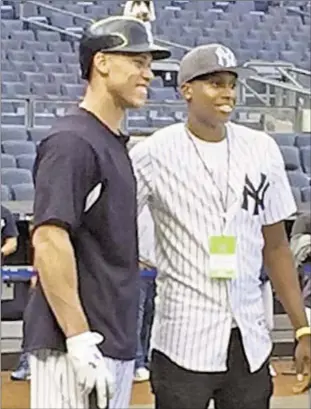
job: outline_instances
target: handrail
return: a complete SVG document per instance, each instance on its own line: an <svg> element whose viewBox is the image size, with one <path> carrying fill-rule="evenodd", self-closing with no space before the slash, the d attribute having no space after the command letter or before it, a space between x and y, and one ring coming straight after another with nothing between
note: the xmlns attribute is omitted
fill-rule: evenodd
<svg viewBox="0 0 311 409"><path fill-rule="evenodd" d="M21 9L22 12L22 8L25 3L33 4L33 5L45 8L52 11L58 12L62 14L68 15L76 18L80 18L82 20L89 22L93 22L94 20L88 17L86 17L83 15L78 14L70 11L58 8L57 7L46 4L45 3L32 0L28 0L24 2L22 2L20 3Z"/></svg>
<svg viewBox="0 0 311 409"><path fill-rule="evenodd" d="M288 12L289 11L292 12L302 17L306 17L311 18L310 14L307 12L301 10L297 10L297 9L290 6L289 6L287 7L286 7Z"/></svg>
<svg viewBox="0 0 311 409"><path fill-rule="evenodd" d="M182 49L186 51L191 51L192 49L192 48L185 45L180 44L178 43L172 42L168 40L164 40L156 37L155 40L158 42L162 43L167 46L174 47Z"/></svg>
<svg viewBox="0 0 311 409"><path fill-rule="evenodd" d="M80 39L81 36L71 31L68 31L58 27L44 23L40 22L36 20L32 20L31 18L21 17L20 20L27 23L32 23L30 24L36 25L41 28L54 31L66 35L70 37L74 37L76 39Z"/></svg>
<svg viewBox="0 0 311 409"><path fill-rule="evenodd" d="M306 96L311 97L311 91L309 90L305 90L305 89L301 87L301 88L296 86L285 83L279 82L275 80L265 77L255 76L251 76L250 79L267 85L271 85L288 91L291 91L302 94Z"/></svg>

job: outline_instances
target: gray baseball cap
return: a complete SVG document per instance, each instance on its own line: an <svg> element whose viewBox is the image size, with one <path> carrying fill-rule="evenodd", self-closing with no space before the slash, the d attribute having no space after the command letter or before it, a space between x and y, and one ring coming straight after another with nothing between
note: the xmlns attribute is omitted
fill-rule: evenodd
<svg viewBox="0 0 311 409"><path fill-rule="evenodd" d="M203 75L226 71L234 73L240 78L246 78L255 75L255 71L249 68L238 66L236 58L232 50L231 49L220 44L212 44L202 45L193 49L184 56L180 64L178 76L178 84L179 86L196 78Z"/></svg>

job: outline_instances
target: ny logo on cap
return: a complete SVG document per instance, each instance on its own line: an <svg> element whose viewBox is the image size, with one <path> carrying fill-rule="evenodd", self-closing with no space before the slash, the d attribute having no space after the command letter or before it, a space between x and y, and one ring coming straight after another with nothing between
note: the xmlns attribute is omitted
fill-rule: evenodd
<svg viewBox="0 0 311 409"><path fill-rule="evenodd" d="M218 65L220 65L222 67L235 67L237 64L236 58L232 51L228 48L224 47L217 47L215 53L216 56L218 60Z"/></svg>

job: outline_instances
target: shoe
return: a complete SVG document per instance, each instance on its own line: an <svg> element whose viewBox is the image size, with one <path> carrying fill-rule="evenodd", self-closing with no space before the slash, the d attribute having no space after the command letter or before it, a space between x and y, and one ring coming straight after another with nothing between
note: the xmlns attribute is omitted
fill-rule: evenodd
<svg viewBox="0 0 311 409"><path fill-rule="evenodd" d="M135 372L134 378L134 382L138 383L143 382L145 382L149 380L150 378L150 374L149 370L144 367L140 367L142 368L138 368Z"/></svg>
<svg viewBox="0 0 311 409"><path fill-rule="evenodd" d="M28 359L28 355L26 354L22 354L20 358L19 364L17 369L13 372L11 374L11 380L16 381L25 381L30 380L30 369Z"/></svg>

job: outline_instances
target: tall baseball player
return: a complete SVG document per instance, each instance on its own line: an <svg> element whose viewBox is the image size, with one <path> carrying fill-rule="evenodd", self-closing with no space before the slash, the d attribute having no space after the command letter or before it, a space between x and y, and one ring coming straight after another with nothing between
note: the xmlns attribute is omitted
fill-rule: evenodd
<svg viewBox="0 0 311 409"><path fill-rule="evenodd" d="M25 316L25 349L31 353L31 408L43 409L105 407L109 401L109 408L129 408L136 348L136 324L139 280L137 257L136 196L135 180L126 148L127 139L119 130L126 109L142 107L147 100L147 89L153 76L151 69L151 60L169 57L169 52L150 43L145 25L135 18L113 17L95 23L86 30L80 42L80 60L82 77L89 82L81 105L57 121L39 147L34 169L35 191L33 240L35 264L40 279L29 303Z"/></svg>
<svg viewBox="0 0 311 409"><path fill-rule="evenodd" d="M151 137L135 146L130 152L136 176L139 211L147 202L154 218L156 237L157 293L151 345L152 350L151 379L157 409L205 409L213 397L217 409L267 409L273 391L268 362L272 346L265 316L259 277L262 264L266 266L271 281L290 318L299 341L296 351L297 371L302 374L310 362L310 333L297 278L283 223L285 219L297 211L286 175L281 154L275 141L267 134L230 122L230 116L235 106L237 80L254 72L238 67L233 52L219 43L196 47L182 59L178 78L181 91L189 109L186 123L178 123L158 131Z"/></svg>

